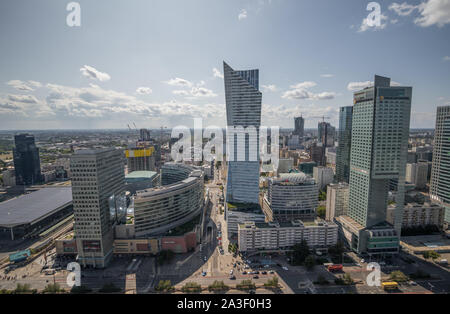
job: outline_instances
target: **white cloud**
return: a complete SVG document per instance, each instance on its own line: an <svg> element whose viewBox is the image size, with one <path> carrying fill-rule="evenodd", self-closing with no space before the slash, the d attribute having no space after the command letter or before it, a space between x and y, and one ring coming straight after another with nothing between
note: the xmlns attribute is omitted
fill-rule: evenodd
<svg viewBox="0 0 450 314"><path fill-rule="evenodd" d="M82 75L90 79L101 81L106 81L110 80L110 76L107 73L101 72L91 66L85 65L81 68L80 69L80 73L81 71Z"/></svg>
<svg viewBox="0 0 450 314"><path fill-rule="evenodd" d="M6 83L7 85L12 87L15 89L22 91L34 91L36 87L37 88L41 87L43 85L39 82L30 80L31 81L12 80L11 80Z"/></svg>
<svg viewBox="0 0 450 314"><path fill-rule="evenodd" d="M211 90L203 87L195 86L188 90L177 90L173 91L173 94L183 96L190 99L201 98L207 98L216 97L217 95Z"/></svg>
<svg viewBox="0 0 450 314"><path fill-rule="evenodd" d="M377 30L381 30L385 29L387 25L386 20L387 22L388 18L386 15L382 14L381 13L381 18L380 16L381 22L379 26L369 26L368 19L366 18L364 18L362 22L358 31L359 32L364 32L368 30L373 30L373 31ZM385 21L384 23L382 22Z"/></svg>
<svg viewBox="0 0 450 314"><path fill-rule="evenodd" d="M329 78L334 77L334 74L321 74L320 76L325 78Z"/></svg>
<svg viewBox="0 0 450 314"><path fill-rule="evenodd" d="M192 85L193 84L189 81L181 78L174 78L176 79L171 79L168 81L163 82L165 83L172 86L187 87L191 87Z"/></svg>
<svg viewBox="0 0 450 314"><path fill-rule="evenodd" d="M420 26L425 27L436 25L440 27L450 23L450 0L429 0L421 4L419 8L420 13L420 17L416 18L414 22Z"/></svg>
<svg viewBox="0 0 450 314"><path fill-rule="evenodd" d="M363 82L351 82L347 85L347 89L352 92L361 90L367 87L370 87L374 85L374 82L372 81L365 81ZM390 86L402 86L402 84L391 80Z"/></svg>
<svg viewBox="0 0 450 314"><path fill-rule="evenodd" d="M218 78L222 78L223 79L224 77L222 73L216 68L213 68L213 76Z"/></svg>
<svg viewBox="0 0 450 314"><path fill-rule="evenodd" d="M247 10L245 9L241 9L241 10L238 16L238 20L242 20L247 18Z"/></svg>
<svg viewBox="0 0 450 314"><path fill-rule="evenodd" d="M148 87L139 87L138 89L137 87L136 93L143 95L151 94L152 93L152 89Z"/></svg>
<svg viewBox="0 0 450 314"><path fill-rule="evenodd" d="M31 95L14 95L10 94L9 96L8 94L8 99L13 102L27 103L30 104L37 104L38 102L38 101L35 96Z"/></svg>
<svg viewBox="0 0 450 314"><path fill-rule="evenodd" d="M347 87L348 90L351 91L357 91L365 88L371 86L373 86L374 83L371 81L366 81L364 82L350 82Z"/></svg>
<svg viewBox="0 0 450 314"><path fill-rule="evenodd" d="M279 89L275 86L277 85L272 84L270 85L262 85L263 90L266 92L275 92Z"/></svg>
<svg viewBox="0 0 450 314"><path fill-rule="evenodd" d="M304 82L289 86L292 89L287 91L282 95L282 98L287 99L295 99L299 100L301 99L322 100L335 99L336 94L332 92L328 92L314 93L308 90L308 89L316 86L317 84L311 81L306 81Z"/></svg>
<svg viewBox="0 0 450 314"><path fill-rule="evenodd" d="M395 2L388 7L388 9L393 11L400 16L408 16L415 10L419 8L419 5L413 5L409 4L406 2L400 4Z"/></svg>
<svg viewBox="0 0 450 314"><path fill-rule="evenodd" d="M450 0L427 0L417 5L413 5L406 2L400 3L392 3L388 8L393 11L400 16L410 16L416 9L419 14L414 20L414 23L420 26L425 27L436 25L439 27L442 27L447 24L450 24Z"/></svg>

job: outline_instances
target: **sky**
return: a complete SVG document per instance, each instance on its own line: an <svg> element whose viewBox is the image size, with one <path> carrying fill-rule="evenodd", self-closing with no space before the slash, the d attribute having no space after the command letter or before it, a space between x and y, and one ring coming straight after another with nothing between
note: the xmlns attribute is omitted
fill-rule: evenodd
<svg viewBox="0 0 450 314"><path fill-rule="evenodd" d="M80 26L69 26L66 18L77 10L66 10L70 0L5 0L0 2L0 130L37 129L95 129L110 128L123 129L128 127L147 128L172 127L182 125L193 127L193 118L203 118L203 126L226 126L223 74L223 60L236 70L259 68L260 72L260 89L263 94L262 125L293 128L295 116L303 115L306 128L316 128L322 116L338 127L338 107L353 105L353 92L371 84L375 74L390 77L395 84L413 87L411 128L434 128L436 107L450 104L450 0L378 0L381 10L380 26L370 26L366 0L98 0L79 0Z"/></svg>

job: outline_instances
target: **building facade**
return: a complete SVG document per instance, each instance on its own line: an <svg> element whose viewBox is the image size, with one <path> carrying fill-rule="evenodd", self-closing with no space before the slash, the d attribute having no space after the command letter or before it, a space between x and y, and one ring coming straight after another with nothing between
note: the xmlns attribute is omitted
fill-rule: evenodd
<svg viewBox="0 0 450 314"><path fill-rule="evenodd" d="M435 133L434 141L433 160L431 179L430 196L432 200L441 204L446 208L445 217L446 224L450 223L450 106L444 106L442 107L438 107L437 111Z"/></svg>
<svg viewBox="0 0 450 314"><path fill-rule="evenodd" d="M319 167L315 167L313 171L313 177L315 180L319 189L319 190L323 190L327 185L333 182L334 178L334 173L332 168L320 166Z"/></svg>
<svg viewBox="0 0 450 314"><path fill-rule="evenodd" d="M16 185L31 185L42 182L42 178L40 166L39 150L35 144L35 139L33 135L27 134L19 134L14 136L15 144L13 151L14 167L15 169Z"/></svg>
<svg viewBox="0 0 450 314"><path fill-rule="evenodd" d="M395 223L391 234L400 237L404 199L406 163L407 156L411 107L412 87L390 86L390 78L375 76L375 85L354 93L350 169L350 188L348 216L362 227L368 229L362 234L356 235L358 246L353 248L360 254L367 250L371 238L361 239L362 236L367 237L378 235L378 231L371 232L371 228L386 230L390 227L385 224L389 189L389 180L397 180L398 197L395 213ZM384 250L380 248L371 252L383 253L398 252L398 247L395 251L389 246Z"/></svg>
<svg viewBox="0 0 450 314"><path fill-rule="evenodd" d="M227 202L258 204L259 186L259 129L261 122L261 110L262 94L259 90L259 70L237 71L233 70L229 65L224 62L224 76L227 120L227 148L228 164L226 198ZM253 132L249 131L251 128Z"/></svg>
<svg viewBox="0 0 450 314"><path fill-rule="evenodd" d="M136 237L143 237L163 234L168 231L192 220L202 212L204 201L204 176L201 170L190 168L191 170L188 177L177 182L159 187L140 191L137 191L134 200L134 217L135 233ZM179 164L181 174L185 169L185 165ZM176 168L171 164L171 176ZM162 173L162 180L166 174Z"/></svg>
<svg viewBox="0 0 450 314"><path fill-rule="evenodd" d="M266 198L271 210L273 219L279 222L287 222L299 219L306 219L310 220L315 218L315 211L318 205L318 188L314 179L302 173L293 173L289 174L282 174L277 178L270 178L268 182L268 186Z"/></svg>
<svg viewBox="0 0 450 314"><path fill-rule="evenodd" d="M77 260L82 265L103 268L109 263L113 250L113 225L122 222L126 215L125 187L123 159L123 151L110 148L93 150L80 150L75 152L71 158L72 182L72 192L74 212L74 224L78 253Z"/></svg>
<svg viewBox="0 0 450 314"><path fill-rule="evenodd" d="M338 146L336 156L336 182L344 182L348 183L350 174L350 160L351 140L352 126L353 106L348 106L339 108L339 123L338 142Z"/></svg>
<svg viewBox="0 0 450 314"><path fill-rule="evenodd" d="M402 228L424 227L429 225L433 225L442 228L444 222L444 218L445 208L439 204L427 203L422 204L414 203L410 203L406 205L405 204L402 222ZM392 224L395 222L394 216L395 212L395 206L390 205L387 210L387 221Z"/></svg>
<svg viewBox="0 0 450 314"><path fill-rule="evenodd" d="M338 217L343 215L347 215L348 211L349 197L349 187L348 183L342 182L341 183L333 184L328 185L327 189L326 210L326 221L333 221L335 217Z"/></svg>
<svg viewBox="0 0 450 314"><path fill-rule="evenodd" d="M420 162L416 163L410 164L408 162L406 172L406 178L405 180L410 183L414 184L417 189L423 189L426 187L428 179L428 162Z"/></svg>
<svg viewBox="0 0 450 314"><path fill-rule="evenodd" d="M260 223L250 222L239 224L238 233L238 244L240 252L249 252L261 250L270 250L274 251L281 250L288 250L296 244L298 244L305 240L310 248L318 250L325 250L331 246L336 245L338 237L338 226L331 222L326 222L322 220L317 220L313 222L306 223L298 220L286 223Z"/></svg>
<svg viewBox="0 0 450 314"><path fill-rule="evenodd" d="M304 122L305 122L303 117L295 117L294 120L294 129L293 134L299 136L300 140L304 137Z"/></svg>

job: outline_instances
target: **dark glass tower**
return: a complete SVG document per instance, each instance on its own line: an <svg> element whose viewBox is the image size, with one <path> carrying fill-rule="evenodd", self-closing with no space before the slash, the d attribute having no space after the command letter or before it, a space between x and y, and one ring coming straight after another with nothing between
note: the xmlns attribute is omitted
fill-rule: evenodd
<svg viewBox="0 0 450 314"><path fill-rule="evenodd" d="M14 163L16 178L16 185L30 185L38 183L42 181L40 166L39 150L36 146L34 136L29 134L20 134L15 136L15 147L13 151L14 159Z"/></svg>
<svg viewBox="0 0 450 314"><path fill-rule="evenodd" d="M349 183L350 167L351 136L352 128L352 122L353 106L348 106L346 107L341 107L339 111L339 125L338 146L336 158L336 178L337 182L344 182Z"/></svg>

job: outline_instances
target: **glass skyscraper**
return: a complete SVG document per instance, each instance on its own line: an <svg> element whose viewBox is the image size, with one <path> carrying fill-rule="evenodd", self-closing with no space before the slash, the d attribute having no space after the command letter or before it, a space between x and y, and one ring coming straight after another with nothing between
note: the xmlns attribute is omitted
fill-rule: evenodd
<svg viewBox="0 0 450 314"><path fill-rule="evenodd" d="M450 224L450 106L442 106L437 109L436 123L434 141L433 161L431 177L431 182L430 195L432 200L440 203L446 208L445 217L445 221Z"/></svg>
<svg viewBox="0 0 450 314"><path fill-rule="evenodd" d="M351 248L359 253L378 254L389 254L398 253L404 204L406 161L407 155L411 107L412 87L404 87L390 86L390 78L375 76L375 83L373 87L369 87L355 93L352 122L352 127L350 167L350 184L348 218L341 218L341 225L352 231ZM386 222L386 214L388 202L389 184L390 179L398 180L398 191L396 197L395 217L393 226Z"/></svg>
<svg viewBox="0 0 450 314"><path fill-rule="evenodd" d="M19 134L14 136L15 142L15 147L13 151L14 165L15 168L16 182L17 185L31 185L42 182L42 179L40 165L39 150L35 144L35 139L33 135L27 134Z"/></svg>
<svg viewBox="0 0 450 314"><path fill-rule="evenodd" d="M338 145L336 157L336 182L344 182L348 183L350 174L350 160L351 140L352 124L353 106L348 106L339 108L339 122Z"/></svg>
<svg viewBox="0 0 450 314"><path fill-rule="evenodd" d="M228 165L226 194L227 202L232 203L252 203L257 204L259 199L259 129L261 122L261 110L262 94L259 90L259 70L237 71L233 70L229 65L224 62L224 75L227 121L227 141ZM256 129L256 134L251 134L246 132L247 127ZM243 145L238 145L239 139L243 140ZM241 127L244 129L237 129L233 130L234 127Z"/></svg>
<svg viewBox="0 0 450 314"><path fill-rule="evenodd" d="M304 134L304 118L302 117L295 117L294 120L295 125L294 126L295 128L293 133L294 135L298 135L301 138L303 138Z"/></svg>
<svg viewBox="0 0 450 314"><path fill-rule="evenodd" d="M354 102L352 128L350 172L350 189L349 216L366 228L385 221L390 179L398 179L399 183L397 198L397 204L395 224L396 230L400 233L402 218L406 164L408 145L412 91L412 87L391 87L389 78L375 76L375 86L354 93Z"/></svg>

